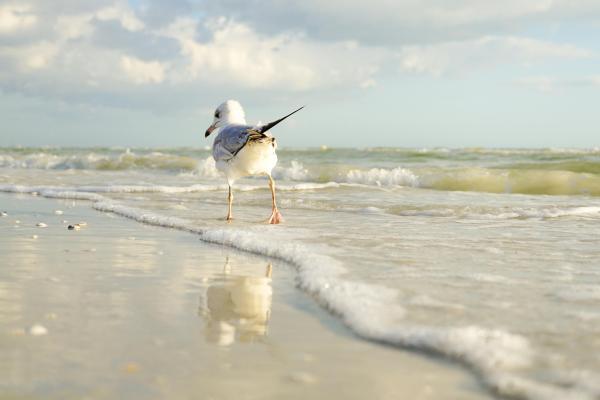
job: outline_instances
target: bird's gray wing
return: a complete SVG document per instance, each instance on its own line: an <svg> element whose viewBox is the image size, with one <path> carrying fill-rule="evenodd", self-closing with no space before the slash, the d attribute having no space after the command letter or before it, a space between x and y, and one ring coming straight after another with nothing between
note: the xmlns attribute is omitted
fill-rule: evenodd
<svg viewBox="0 0 600 400"><path fill-rule="evenodd" d="M259 137L267 136L258 132L257 132L255 127L246 125L228 125L230 126L223 127L217 136L213 145L213 156L216 161L227 161L234 157L249 141Z"/></svg>
<svg viewBox="0 0 600 400"><path fill-rule="evenodd" d="M233 157L244 147L248 140L248 132L251 127L244 125L229 125L222 128L215 139L213 146L213 156L216 161L227 161Z"/></svg>

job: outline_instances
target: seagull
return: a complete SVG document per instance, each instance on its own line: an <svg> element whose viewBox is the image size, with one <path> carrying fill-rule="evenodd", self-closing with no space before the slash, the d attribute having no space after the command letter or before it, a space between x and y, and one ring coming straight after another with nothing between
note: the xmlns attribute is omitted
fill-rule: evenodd
<svg viewBox="0 0 600 400"><path fill-rule="evenodd" d="M304 108L304 106L277 120L261 126L252 126L247 124L244 111L240 103L235 100L227 100L215 110L213 123L209 126L205 133L206 138L214 131L219 131L213 143L212 151L217 169L225 174L228 182L228 213L226 219L229 223L232 219L232 206L233 200L232 187L237 179L248 176L267 175L272 196L272 214L268 221L269 224L279 224L283 219L276 204L275 184L271 173L277 162L276 150L277 146L275 138L266 132L285 119Z"/></svg>

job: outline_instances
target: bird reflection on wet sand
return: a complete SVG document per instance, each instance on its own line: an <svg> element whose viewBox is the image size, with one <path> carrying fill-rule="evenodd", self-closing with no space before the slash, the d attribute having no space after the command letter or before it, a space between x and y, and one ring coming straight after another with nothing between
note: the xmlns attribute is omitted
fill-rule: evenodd
<svg viewBox="0 0 600 400"><path fill-rule="evenodd" d="M272 265L268 263L264 276L237 275L233 273L228 257L222 273L211 279L205 293L200 299L199 315L205 319L205 335L207 341L223 346L229 346L236 341L243 342L252 342L260 340L266 336L271 309L272 299L272 288L271 283Z"/></svg>

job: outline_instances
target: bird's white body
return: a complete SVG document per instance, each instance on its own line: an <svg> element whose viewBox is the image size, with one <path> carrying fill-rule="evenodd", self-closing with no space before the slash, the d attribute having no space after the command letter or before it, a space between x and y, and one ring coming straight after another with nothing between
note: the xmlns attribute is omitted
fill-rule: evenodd
<svg viewBox="0 0 600 400"><path fill-rule="evenodd" d="M272 171L276 165L278 160L276 152L276 141L264 141L260 142L254 141L246 144L234 157L227 159L223 158L215 159L217 169L225 174L228 182L231 186L238 179L249 176L264 175L271 175ZM215 141L218 142L218 135Z"/></svg>

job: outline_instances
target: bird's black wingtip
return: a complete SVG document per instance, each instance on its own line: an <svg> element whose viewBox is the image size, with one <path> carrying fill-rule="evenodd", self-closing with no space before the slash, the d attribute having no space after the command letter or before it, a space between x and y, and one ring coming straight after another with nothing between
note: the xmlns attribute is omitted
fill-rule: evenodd
<svg viewBox="0 0 600 400"><path fill-rule="evenodd" d="M303 109L306 106L302 106L294 111L279 119L265 125L260 128L260 132L263 133L267 131L287 118L299 111Z"/></svg>

